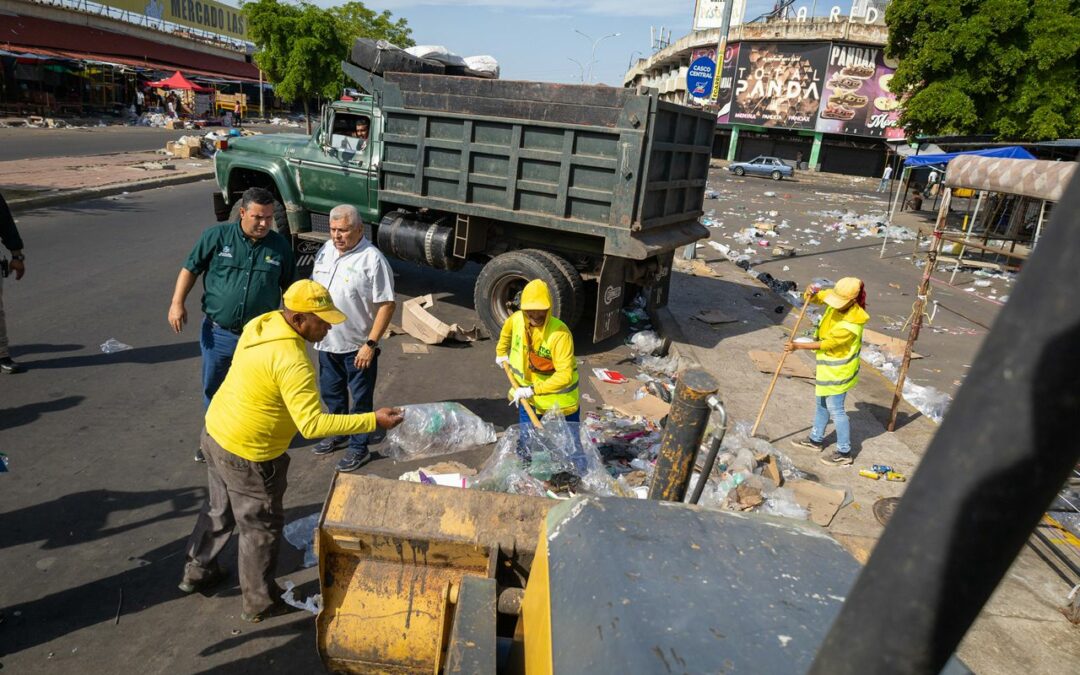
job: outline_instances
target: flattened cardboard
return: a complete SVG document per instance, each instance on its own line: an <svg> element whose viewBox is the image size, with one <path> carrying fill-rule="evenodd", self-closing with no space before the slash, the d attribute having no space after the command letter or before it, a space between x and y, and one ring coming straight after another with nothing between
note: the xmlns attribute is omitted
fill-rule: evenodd
<svg viewBox="0 0 1080 675"><path fill-rule="evenodd" d="M797 502L809 512L811 521L822 527L827 527L831 522L842 505L845 498L845 491L826 487L815 482L804 480L788 481L788 487L793 490Z"/></svg>
<svg viewBox="0 0 1080 675"><path fill-rule="evenodd" d="M708 310L703 310L693 317L698 320L710 325L716 325L737 322L738 318L719 309L710 309Z"/></svg>
<svg viewBox="0 0 1080 675"><path fill-rule="evenodd" d="M669 413L670 405L657 397L649 394L639 400L634 398L638 385L633 381L627 384L615 385L603 382L594 376L590 376L590 382L604 403L622 414L634 417L640 416L657 422Z"/></svg>
<svg viewBox="0 0 1080 675"><path fill-rule="evenodd" d="M782 376L815 379L815 369L793 353L785 360L781 372ZM751 350L747 354L758 370L764 373L775 373L778 363L784 352L770 352Z"/></svg>
<svg viewBox="0 0 1080 675"><path fill-rule="evenodd" d="M868 329L864 328L863 339L865 343L877 346L892 355L898 358L902 358L905 350L906 340L901 339L887 335ZM912 351L911 359L918 359L923 358L923 356Z"/></svg>
<svg viewBox="0 0 1080 675"><path fill-rule="evenodd" d="M436 304L431 294L410 299L404 303L402 327L406 333L426 344L431 345L439 344L448 339L464 342L471 342L481 339L480 329L475 327L467 330L463 329L457 324L448 324L440 320L427 311Z"/></svg>

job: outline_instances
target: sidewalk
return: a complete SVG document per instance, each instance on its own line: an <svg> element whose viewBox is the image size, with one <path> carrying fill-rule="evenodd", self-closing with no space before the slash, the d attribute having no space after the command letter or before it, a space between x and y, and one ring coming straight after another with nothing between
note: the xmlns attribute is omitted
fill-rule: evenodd
<svg viewBox="0 0 1080 675"><path fill-rule="evenodd" d="M127 191L134 191L213 178L213 161L205 158L176 159L154 151L74 157L58 157L0 162L0 191L14 212L57 203L100 197Z"/></svg>
<svg viewBox="0 0 1080 675"><path fill-rule="evenodd" d="M892 397L892 384L864 362L859 385L849 393L847 402L856 457L854 467L825 466L818 461L819 454L789 443L808 434L813 413L813 383L809 380L783 377L778 380L759 432L801 469L823 484L847 490L852 500L841 508L827 530L864 565L884 529L873 514L872 505L883 497L902 497L906 483L867 480L857 473L873 464L887 464L911 478L938 426L902 401L897 431L889 434L884 427ZM772 375L758 371L747 355L748 350L780 351L797 313L770 290L729 262L714 264L677 260L668 308L661 311L662 333L673 339L673 351L683 358L700 365L717 379L730 422L752 424ZM1061 665L1080 659L1080 642L1075 629L1057 609L1063 599L1061 580L1027 548L1023 551L957 652L970 668L983 675L1061 672ZM708 309L718 309L737 320L713 327L693 317ZM805 351L788 358L801 358L812 368L813 358ZM889 603L888 589L882 589L883 608ZM825 443L836 443L831 425ZM786 309L782 315L773 310L782 304Z"/></svg>

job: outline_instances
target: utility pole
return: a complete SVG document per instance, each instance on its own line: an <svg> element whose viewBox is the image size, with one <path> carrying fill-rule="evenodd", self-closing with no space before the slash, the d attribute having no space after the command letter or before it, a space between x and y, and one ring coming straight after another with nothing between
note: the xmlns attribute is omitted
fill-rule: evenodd
<svg viewBox="0 0 1080 675"><path fill-rule="evenodd" d="M259 111L260 119L264 121L266 118L264 106L264 98L263 75L260 67L259 70L259 84L258 82L259 90Z"/></svg>

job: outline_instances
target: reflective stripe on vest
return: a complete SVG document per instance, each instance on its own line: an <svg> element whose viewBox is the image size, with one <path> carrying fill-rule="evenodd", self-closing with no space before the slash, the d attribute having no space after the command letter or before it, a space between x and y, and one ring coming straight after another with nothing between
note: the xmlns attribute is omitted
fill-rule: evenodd
<svg viewBox="0 0 1080 675"><path fill-rule="evenodd" d="M540 413L557 407L569 413L577 409L579 405L578 378L577 364L575 359L570 383L558 391L534 395L533 403ZM525 331L527 327L523 313L519 311L512 315L512 335L509 355L509 365L519 385L525 387L528 383L524 375L528 361L525 346ZM549 340L557 333L563 331L570 333L565 324L555 317L549 317L545 329L541 346L550 353ZM552 376L532 371L530 381L534 383L543 382Z"/></svg>
<svg viewBox="0 0 1080 675"><path fill-rule="evenodd" d="M816 370L815 395L820 396L829 396L843 393L851 389L857 384L859 375L861 346L863 331L863 325L841 320L832 325L841 327L854 334L855 338L848 347L845 354L840 358L831 357L820 350L816 353ZM825 315L836 310L830 308Z"/></svg>

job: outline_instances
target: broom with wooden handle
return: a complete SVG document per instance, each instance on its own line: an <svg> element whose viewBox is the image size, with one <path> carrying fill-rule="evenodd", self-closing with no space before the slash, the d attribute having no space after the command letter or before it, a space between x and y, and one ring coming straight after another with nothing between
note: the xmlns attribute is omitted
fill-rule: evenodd
<svg viewBox="0 0 1080 675"><path fill-rule="evenodd" d="M760 408L751 432L751 436L755 436L758 428L763 418L766 407L776 384L787 356L789 352L785 350L782 355L778 363L777 367ZM789 336L787 343L788 345L792 344L797 333L798 329L810 303L811 294L807 294L802 308L798 316L796 323Z"/></svg>

